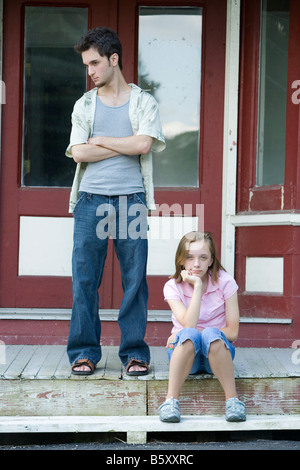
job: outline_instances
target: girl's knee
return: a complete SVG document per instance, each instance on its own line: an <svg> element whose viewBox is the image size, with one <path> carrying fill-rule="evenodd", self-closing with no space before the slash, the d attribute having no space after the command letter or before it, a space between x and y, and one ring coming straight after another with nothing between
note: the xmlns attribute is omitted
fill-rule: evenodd
<svg viewBox="0 0 300 470"><path fill-rule="evenodd" d="M219 329L214 327L207 327L209 328L205 328L202 332L202 340L205 344L209 344L212 342L218 340L216 339L221 339L221 333Z"/></svg>
<svg viewBox="0 0 300 470"><path fill-rule="evenodd" d="M181 346L185 346L186 349L192 349L194 353L196 348L196 344L197 344L201 335L201 334L197 329L193 328L184 328L177 334L178 338L178 345Z"/></svg>
<svg viewBox="0 0 300 470"><path fill-rule="evenodd" d="M212 327L208 327L202 331L202 349L205 356L208 357L208 353L212 351L212 349L217 350L215 349L219 347L219 345L223 343L222 338L221 331L217 328Z"/></svg>
<svg viewBox="0 0 300 470"><path fill-rule="evenodd" d="M224 342L220 339L216 339L210 343L209 353L212 354L217 354L222 350L225 348Z"/></svg>
<svg viewBox="0 0 300 470"><path fill-rule="evenodd" d="M192 328L183 328L178 334L179 344L181 344L186 341L189 340L190 340L193 342L197 340L201 334L198 329Z"/></svg>
<svg viewBox="0 0 300 470"><path fill-rule="evenodd" d="M178 347L185 351L186 353L191 354L195 354L195 347L193 341L190 339L186 339L186 340L178 345Z"/></svg>

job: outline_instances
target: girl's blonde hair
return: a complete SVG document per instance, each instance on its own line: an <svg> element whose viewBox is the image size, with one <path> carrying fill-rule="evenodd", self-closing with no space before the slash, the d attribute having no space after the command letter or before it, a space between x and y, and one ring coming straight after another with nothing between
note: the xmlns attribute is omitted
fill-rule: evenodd
<svg viewBox="0 0 300 470"><path fill-rule="evenodd" d="M221 264L217 257L216 249L214 244L212 234L209 232L203 232L193 231L184 235L180 241L176 252L175 261L175 266L176 270L174 275L170 277L175 279L177 283L182 282L181 272L186 261L188 254L189 248L191 243L202 240L208 243L213 261L210 268L211 279L213 284L218 281L219 274L219 270L225 270Z"/></svg>

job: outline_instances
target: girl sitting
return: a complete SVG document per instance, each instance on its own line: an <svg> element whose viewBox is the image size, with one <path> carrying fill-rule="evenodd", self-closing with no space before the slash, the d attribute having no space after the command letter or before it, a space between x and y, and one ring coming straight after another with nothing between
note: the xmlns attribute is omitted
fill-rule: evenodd
<svg viewBox="0 0 300 470"><path fill-rule="evenodd" d="M164 422L180 422L179 395L182 387L189 374L204 373L214 374L218 379L225 393L226 405L226 421L246 421L245 404L238 399L235 384L233 361L235 353L235 348L232 343L237 339L239 327L239 311L237 297L238 286L232 276L227 273L219 262L211 234L207 232L190 232L183 237L178 246L175 260L176 272L164 286L164 296L172 311L173 328L167 342L170 364L168 390L166 400L159 408L160 419Z"/></svg>

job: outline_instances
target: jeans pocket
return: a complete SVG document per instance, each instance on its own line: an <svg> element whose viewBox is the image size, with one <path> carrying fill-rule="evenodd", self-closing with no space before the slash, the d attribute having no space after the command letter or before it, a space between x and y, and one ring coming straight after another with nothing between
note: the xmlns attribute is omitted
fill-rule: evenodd
<svg viewBox="0 0 300 470"><path fill-rule="evenodd" d="M87 194L86 192L80 192L79 195L77 202L73 210L73 215L75 215L78 210L78 209L82 203L85 199Z"/></svg>
<svg viewBox="0 0 300 470"><path fill-rule="evenodd" d="M146 207L147 207L145 199L145 197L144 193L134 193L133 195L133 199L134 198L136 203L141 204L142 204Z"/></svg>

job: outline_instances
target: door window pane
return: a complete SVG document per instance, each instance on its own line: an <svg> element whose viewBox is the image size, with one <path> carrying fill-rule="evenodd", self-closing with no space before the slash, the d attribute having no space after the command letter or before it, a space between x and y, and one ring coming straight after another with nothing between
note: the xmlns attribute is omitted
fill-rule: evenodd
<svg viewBox="0 0 300 470"><path fill-rule="evenodd" d="M71 186L74 173L74 161L65 157L65 150L68 145L71 127L70 119L74 103L86 89L86 76L80 56L74 51L74 45L87 29L88 8L36 7L25 7L24 84L23 128L23 151L22 182L23 186Z"/></svg>
<svg viewBox="0 0 300 470"><path fill-rule="evenodd" d="M163 129L166 139L166 149L153 158L154 170L154 183L156 187L179 187L185 186L194 187L198 186L198 172L200 121L201 58L202 26L202 8L148 7L139 7L139 87L150 91L158 101Z"/></svg>
<svg viewBox="0 0 300 470"><path fill-rule="evenodd" d="M285 158L286 111L287 91L288 44L289 32L289 0L262 0L261 25L260 77L258 130L257 185L284 184Z"/></svg>

